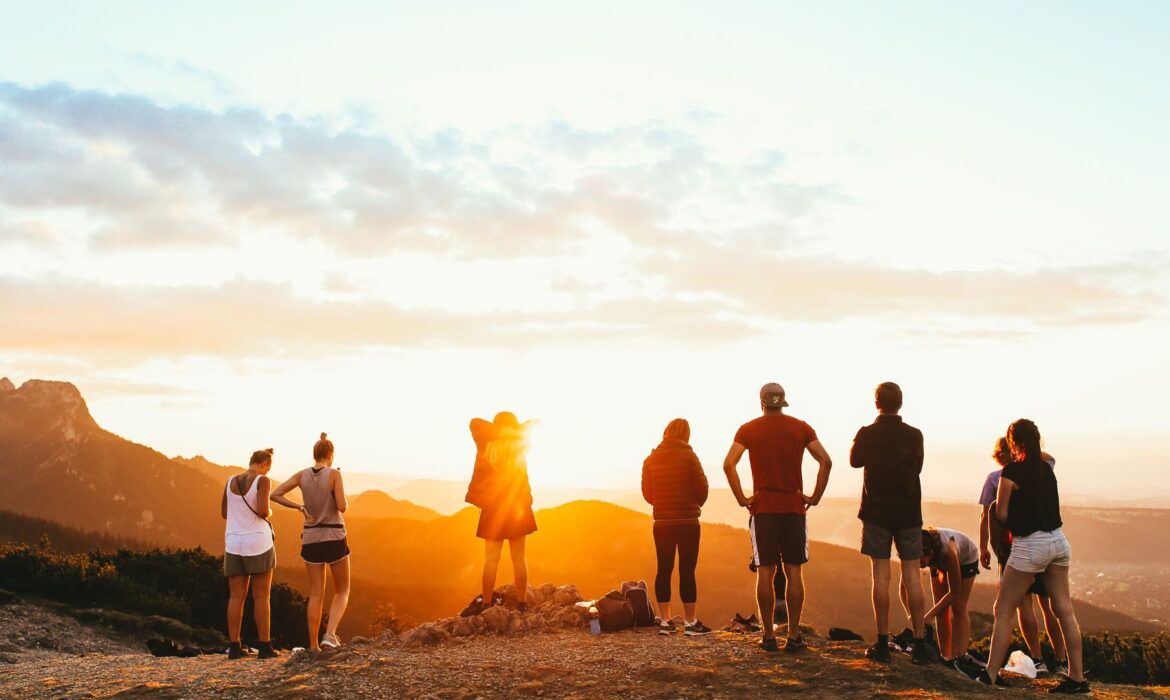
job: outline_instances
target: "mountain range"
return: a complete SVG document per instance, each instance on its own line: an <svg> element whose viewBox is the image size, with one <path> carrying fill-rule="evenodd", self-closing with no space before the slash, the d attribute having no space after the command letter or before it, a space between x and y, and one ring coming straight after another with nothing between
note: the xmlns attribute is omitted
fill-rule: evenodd
<svg viewBox="0 0 1170 700"><path fill-rule="evenodd" d="M10 487L0 492L0 510L26 517L0 518L0 539L31 539L37 530L34 518L118 542L171 547L200 546L212 552L222 552L223 525L218 508L225 481L241 467L220 466L201 457L171 458L102 429L92 417L80 392L69 383L31 380L18 387L0 382L0 478ZM394 494L368 491L351 496L351 510L346 516L353 555L354 590L343 633L364 633L377 617L395 616L403 624L453 614L476 593L483 545L473 535L478 512L468 507L447 515ZM654 565L650 517L642 512L602 501L576 501L537 511L539 530L529 541L530 581L577 584L587 596L599 596L624 580L653 579ZM855 549L814 541L806 577L810 593L806 621L817 626L842 626L870 630L869 565ZM710 522L704 525L698 572L701 614L714 625L753 608L753 577L746 567L751 548L743 528ZM300 514L277 506L273 515L280 569L277 576L301 587L305 582L299 559ZM1081 602L1077 611L1086 628L1149 631L1166 628L1160 623ZM840 527L844 533L856 515L828 502L810 517L810 528ZM972 607L987 612L994 593L992 576L982 575ZM1088 529L1081 536L1085 550L1118 553L1105 536L1099 543ZM511 580L506 561L501 567L500 584ZM1144 527L1138 518L1125 527Z"/></svg>

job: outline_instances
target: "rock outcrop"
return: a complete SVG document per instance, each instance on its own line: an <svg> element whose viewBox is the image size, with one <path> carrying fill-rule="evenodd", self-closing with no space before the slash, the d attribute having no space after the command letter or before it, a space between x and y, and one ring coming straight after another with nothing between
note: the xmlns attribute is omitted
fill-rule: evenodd
<svg viewBox="0 0 1170 700"><path fill-rule="evenodd" d="M467 617L454 616L422 624L402 634L397 641L404 646L427 646L440 644L452 638L490 635L512 637L532 633L562 629L586 627L588 623L588 612L575 604L582 600L576 585L555 586L549 582L537 588L528 587L528 611L521 613L515 609L516 594L511 584L496 590L503 593L506 603L489 609L478 615Z"/></svg>

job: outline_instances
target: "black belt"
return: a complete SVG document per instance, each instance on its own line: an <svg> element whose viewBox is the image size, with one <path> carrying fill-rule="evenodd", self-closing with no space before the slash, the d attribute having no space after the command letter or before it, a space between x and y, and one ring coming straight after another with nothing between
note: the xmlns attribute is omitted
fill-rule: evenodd
<svg viewBox="0 0 1170 700"><path fill-rule="evenodd" d="M324 528L345 529L345 524L321 523L323 524L307 525L304 526L305 529L318 528Z"/></svg>

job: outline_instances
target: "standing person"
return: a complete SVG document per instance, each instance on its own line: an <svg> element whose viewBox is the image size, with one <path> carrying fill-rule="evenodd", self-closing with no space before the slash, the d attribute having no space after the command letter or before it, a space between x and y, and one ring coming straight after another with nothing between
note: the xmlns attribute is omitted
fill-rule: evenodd
<svg viewBox="0 0 1170 700"><path fill-rule="evenodd" d="M944 656L944 663L974 679L982 668L968 655L970 639L970 621L968 606L975 579L979 571L979 552L975 541L962 532L945 528L924 528L922 532L923 555L919 565L930 568L934 606L923 615L926 623L937 618L938 642Z"/></svg>
<svg viewBox="0 0 1170 700"><path fill-rule="evenodd" d="M1007 656L1014 614L1038 574L1043 578L1063 635L1068 654L1069 674L1060 684L1050 689L1052 693L1087 693L1091 691L1083 672L1081 631L1073 608L1069 583L1071 548L1062 531L1058 485L1053 468L1043 458L1040 432L1033 421L1020 419L1010 425L1007 435L1015 461L1005 466L998 485L995 518L1011 530L1012 547L999 587L994 607L994 624L987 668L978 679L985 684L1005 685L998 672Z"/></svg>
<svg viewBox="0 0 1170 700"><path fill-rule="evenodd" d="M679 575L679 590L684 612L684 636L707 635L712 631L699 620L696 613L697 587L695 575L700 543L700 512L708 497L709 487L700 462L689 444L690 427L686 419L676 418L665 427L662 440L644 461L641 484L643 497L653 508L653 535L657 558L655 592L660 614L660 633L669 634L675 630L671 617L671 579L677 550Z"/></svg>
<svg viewBox="0 0 1170 700"><path fill-rule="evenodd" d="M323 431L313 448L314 465L298 472L278 486L272 495L272 500L287 507L300 510L304 518L301 553L309 579L310 589L307 611L308 636L311 649L336 648L341 644L337 630L347 606L350 592L350 553L343 514L349 508L340 470L332 467L334 459L334 445ZM318 641L324 598L327 565L332 576L334 595L330 605L325 632ZM294 488L300 488L303 504L297 504L283 496Z"/></svg>
<svg viewBox="0 0 1170 700"><path fill-rule="evenodd" d="M271 483L267 475L271 468L273 449L255 451L250 458L248 470L232 478L227 482L221 503L221 516L226 520L225 537L224 572L229 582L230 596L227 608L227 626L230 642L228 658L237 659L246 655L240 641L243 612L248 590L251 584L260 659L278 657L270 641L270 595L273 572L276 566L273 529L267 519L270 514L268 499Z"/></svg>
<svg viewBox="0 0 1170 700"><path fill-rule="evenodd" d="M858 516L863 523L861 552L871 559L872 581L872 602L877 630L877 641L865 651L866 658L881 662L890 662L888 619L889 613L890 562L892 546L896 546L900 563L902 585L907 591L914 640L912 661L918 665L934 661L932 650L925 644L924 601L919 572L919 561L923 556L920 476L924 459L923 435L919 430L905 423L899 413L904 400L900 387L892 382L884 382L875 389L875 404L879 414L874 423L861 428L856 435L850 455L850 466L864 469L864 487Z"/></svg>
<svg viewBox="0 0 1170 700"><path fill-rule="evenodd" d="M740 426L724 462L724 470L736 501L751 512L753 552L757 566L756 596L764 636L759 646L766 651L777 651L775 626L763 623L775 614L774 591L776 568L782 561L787 581L786 595L789 618L785 651L798 652L808 648L799 631L805 593L801 566L808 562L807 509L819 503L826 489L832 462L812 427L805 422L784 414L782 409L788 406L783 387L773 382L761 387L759 397L763 415ZM816 486L811 496L804 493L802 467L803 454L807 450L819 464ZM736 467L746 450L749 456L753 485L752 496L745 496Z"/></svg>
<svg viewBox="0 0 1170 700"><path fill-rule="evenodd" d="M518 612L524 613L527 609L527 584L528 572L525 555L526 537L537 530L532 507L533 500L527 470L526 457L529 447L527 434L533 421L521 424L512 412L499 412L491 423L478 418L471 420L470 429L477 451L474 469L465 500L481 509L476 536L485 540L485 555L482 579L482 592L463 613L473 615L502 602L495 597L494 590L496 576L504 542L508 543L513 570Z"/></svg>
<svg viewBox="0 0 1170 700"><path fill-rule="evenodd" d="M1057 620L1052 608L1042 577L1037 577L1018 610L1018 622L1021 633L1033 662L1041 673L1048 671L1042 652L1039 630L1033 598L1038 604L1043 615L1046 631L1055 656L1055 673L1067 674L1067 654ZM1013 461L1008 439L1002 436L997 441L992 457L1001 466L987 475L980 497L981 512L980 529L980 562L985 569L990 569L991 551L995 552L1001 576L1010 554L1011 544L1011 533L995 523L990 514L994 505L1000 480L1004 466ZM1045 452L1042 458L1055 469L1055 458Z"/></svg>

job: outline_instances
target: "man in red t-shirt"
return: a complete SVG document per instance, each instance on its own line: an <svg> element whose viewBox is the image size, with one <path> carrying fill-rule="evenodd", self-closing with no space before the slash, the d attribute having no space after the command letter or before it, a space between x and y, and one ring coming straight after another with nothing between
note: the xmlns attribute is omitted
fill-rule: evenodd
<svg viewBox="0 0 1170 700"><path fill-rule="evenodd" d="M784 389L779 384L769 383L760 390L760 399L763 415L740 427L724 462L724 469L732 492L740 505L749 509L753 516L751 532L757 577L756 594L761 620L771 620L775 604L773 578L782 559L788 582L786 595L789 619L785 651L798 652L806 647L799 631L804 595L801 566L808 561L808 541L805 514L808 508L819 503L826 488L832 462L811 426L782 412L787 403ZM801 465L806 449L819 464L817 482L812 496L804 495ZM749 455L754 492L749 498L744 494L736 467L746 449ZM765 651L777 651L774 626L764 624L764 637L760 645Z"/></svg>

